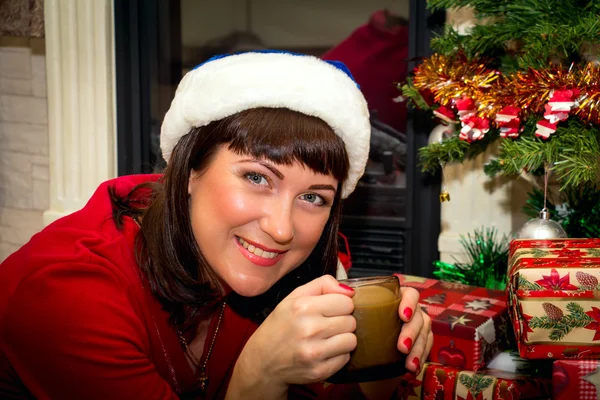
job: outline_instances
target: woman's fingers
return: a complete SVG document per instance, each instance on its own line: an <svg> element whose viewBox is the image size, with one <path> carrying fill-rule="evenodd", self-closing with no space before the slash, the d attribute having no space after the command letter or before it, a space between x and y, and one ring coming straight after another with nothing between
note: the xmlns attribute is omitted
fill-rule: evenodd
<svg viewBox="0 0 600 400"><path fill-rule="evenodd" d="M409 322L404 323L398 341L397 346L400 351L407 354L411 351L414 346L419 334L424 328L424 314L418 305L416 308L417 312L411 318Z"/></svg>
<svg viewBox="0 0 600 400"><path fill-rule="evenodd" d="M431 331L431 320L429 316L421 311L418 315L422 315L423 324L421 329L413 344L412 348L408 354L406 362L406 367L413 372L417 373L425 361L430 351L433 344L433 334Z"/></svg>
<svg viewBox="0 0 600 400"><path fill-rule="evenodd" d="M313 342L308 345L303 346L299 349L297 358L299 363L305 365L310 365L343 355L347 355L355 349L357 344L357 340L355 335L351 333L345 333L329 337L331 338Z"/></svg>
<svg viewBox="0 0 600 400"><path fill-rule="evenodd" d="M412 318L418 305L419 293L416 289L408 287L401 287L402 298L399 309L399 314L401 319L405 322L409 322Z"/></svg>

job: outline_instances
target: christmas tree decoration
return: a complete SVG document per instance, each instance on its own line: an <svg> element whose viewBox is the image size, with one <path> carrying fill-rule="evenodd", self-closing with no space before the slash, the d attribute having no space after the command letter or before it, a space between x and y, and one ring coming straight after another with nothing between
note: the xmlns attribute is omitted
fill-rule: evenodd
<svg viewBox="0 0 600 400"><path fill-rule="evenodd" d="M470 7L474 13L476 24L467 34L461 34L449 25L443 34L431 42L436 52L415 68L410 77L401 88L404 96L415 106L430 112L444 123L457 125L454 133L444 141L432 143L418 150L422 170L433 171L449 163L462 161L480 154L492 143L497 143L496 157L483 167L489 176L500 174L517 177L524 173L533 173L546 165L555 173L562 189L600 180L600 68L598 55L600 51L600 1L551 2L523 0L430 0L427 7L434 9Z"/></svg>
<svg viewBox="0 0 600 400"><path fill-rule="evenodd" d="M579 238L600 238L600 197L600 187L594 184L586 184L578 186L571 186L560 192L556 201L548 198L547 208L550 218L560 223L568 237ZM529 195L526 206L523 208L523 212L530 217L534 217L538 215L539 210L543 208L543 191L539 189L534 189Z"/></svg>
<svg viewBox="0 0 600 400"><path fill-rule="evenodd" d="M428 144L442 143L453 134L454 130L452 124L456 122L453 121L454 115L444 107L441 107L433 113L443 122L434 127L428 139ZM449 202L450 200L450 195L446 188L444 183L439 196L440 203ZM443 181L449 178L446 174L445 165L441 165L442 175L446 177L441 180Z"/></svg>
<svg viewBox="0 0 600 400"><path fill-rule="evenodd" d="M450 282L454 282L493 289L501 290L506 287L506 275L508 258L509 238L505 235L499 239L497 237L497 232L495 228L488 229L476 229L472 235L468 233L467 237L461 236L460 242L466 252L469 261L463 263L456 260L454 264L438 261L434 262L434 276L443 281Z"/></svg>
<svg viewBox="0 0 600 400"><path fill-rule="evenodd" d="M550 214L547 209L542 209L538 218L531 219L522 226L517 235L519 239L543 239L562 238L566 238L567 235L562 226L557 222L550 219Z"/></svg>
<svg viewBox="0 0 600 400"><path fill-rule="evenodd" d="M525 223L523 227L519 231L517 237L520 239L543 239L564 238L568 237L560 223L550 219L550 213L547 208L548 186L549 174L550 174L548 166L546 164L544 168L543 207L539 214L538 218L534 218Z"/></svg>

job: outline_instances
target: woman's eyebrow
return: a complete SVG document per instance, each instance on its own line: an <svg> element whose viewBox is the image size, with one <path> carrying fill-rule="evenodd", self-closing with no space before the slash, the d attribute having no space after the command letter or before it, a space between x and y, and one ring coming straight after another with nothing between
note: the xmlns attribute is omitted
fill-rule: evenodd
<svg viewBox="0 0 600 400"><path fill-rule="evenodd" d="M315 185L311 185L309 188L309 190L329 190L334 192L332 193L336 193L336 189L331 185L327 184L317 184Z"/></svg>
<svg viewBox="0 0 600 400"><path fill-rule="evenodd" d="M283 180L284 180L284 175L276 168L272 165L262 160L258 159L245 159L240 161L242 163L257 163L263 166L271 171L278 179Z"/></svg>

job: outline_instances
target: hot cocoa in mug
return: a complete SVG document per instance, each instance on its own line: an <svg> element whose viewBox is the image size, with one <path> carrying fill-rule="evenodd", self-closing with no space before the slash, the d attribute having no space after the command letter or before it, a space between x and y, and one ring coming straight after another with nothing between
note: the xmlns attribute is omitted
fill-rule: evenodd
<svg viewBox="0 0 600 400"><path fill-rule="evenodd" d="M381 276L379 277L372 277L349 279L340 282L353 288L355 292L353 299L354 305L354 310L352 314L356 320L356 327L357 347L351 354L349 362L339 371L326 381L333 383L363 382L386 379L402 375L407 372L405 366L406 356L397 349L398 338L403 324L398 312L401 296L399 280L396 276Z"/></svg>

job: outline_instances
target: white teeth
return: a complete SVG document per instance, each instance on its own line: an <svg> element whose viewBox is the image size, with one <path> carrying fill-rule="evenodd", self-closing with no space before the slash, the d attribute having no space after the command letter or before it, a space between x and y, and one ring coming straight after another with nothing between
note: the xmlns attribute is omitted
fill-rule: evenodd
<svg viewBox="0 0 600 400"><path fill-rule="evenodd" d="M258 256L265 258L274 258L279 255L279 253L273 252L265 251L250 244L241 238L237 237L239 238L237 238L240 244L250 252Z"/></svg>

